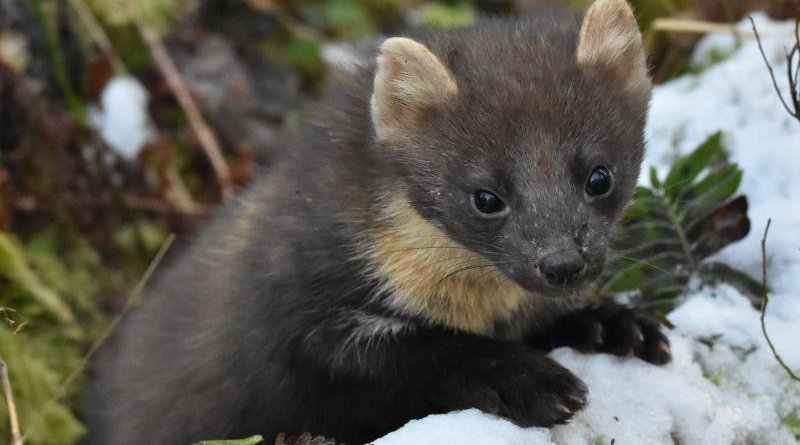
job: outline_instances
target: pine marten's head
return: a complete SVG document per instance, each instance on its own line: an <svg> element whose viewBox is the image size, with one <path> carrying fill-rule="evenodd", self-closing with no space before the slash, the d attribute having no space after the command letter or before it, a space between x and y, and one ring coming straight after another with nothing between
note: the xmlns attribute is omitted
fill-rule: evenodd
<svg viewBox="0 0 800 445"><path fill-rule="evenodd" d="M580 25L561 16L511 24L500 22L424 39L392 38L383 42L378 58L370 109L379 147L400 172L402 195L389 198L387 220L379 234L378 260L391 286L406 293L403 305L424 312L457 327L480 330L480 324L512 311L527 294L557 296L572 294L597 277L603 267L611 229L631 197L643 157L643 130L650 89L639 29L626 0L596 0ZM464 321L473 313L490 312L485 318Z"/></svg>

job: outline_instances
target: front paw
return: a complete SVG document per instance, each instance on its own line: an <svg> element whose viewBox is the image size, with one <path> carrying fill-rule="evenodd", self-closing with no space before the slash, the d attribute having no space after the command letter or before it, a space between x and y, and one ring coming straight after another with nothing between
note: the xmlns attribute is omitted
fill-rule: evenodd
<svg viewBox="0 0 800 445"><path fill-rule="evenodd" d="M448 373L434 399L447 410L474 408L506 418L523 427L536 426L548 427L567 421L586 404L587 389L584 383L568 370L548 357L527 348L520 348L513 351L503 351L486 358L465 358L468 364Z"/></svg>
<svg viewBox="0 0 800 445"><path fill-rule="evenodd" d="M573 312L557 319L550 332L541 338L550 347L568 346L583 352L605 352L620 356L633 355L651 363L660 365L668 363L671 359L670 344L668 339L661 329L660 323L643 311L614 303L607 302L602 304Z"/></svg>

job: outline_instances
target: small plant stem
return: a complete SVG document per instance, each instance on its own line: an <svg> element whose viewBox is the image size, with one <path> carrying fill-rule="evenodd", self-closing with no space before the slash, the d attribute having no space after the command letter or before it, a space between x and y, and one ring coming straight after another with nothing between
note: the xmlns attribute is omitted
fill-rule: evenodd
<svg viewBox="0 0 800 445"><path fill-rule="evenodd" d="M755 22L752 16L748 16L753 32L755 35L759 50L767 68L774 88L779 98L781 103L789 115L800 121L800 110L792 110L786 101L777 82L777 80L772 66L764 50L761 39L756 27ZM790 86L792 82L791 75L789 80ZM786 63L790 63L788 59Z"/></svg>
<svg viewBox="0 0 800 445"><path fill-rule="evenodd" d="M741 32L733 25L723 23L695 20L668 18L657 18L650 27L655 31L673 32L690 33L703 34L715 32L722 32L739 34Z"/></svg>
<svg viewBox="0 0 800 445"><path fill-rule="evenodd" d="M41 0L37 0L34 4L34 10L39 21L49 53L54 78L64 97L71 114L77 122L84 126L86 125L85 105L78 94L73 87L71 80L66 67L66 62L62 53L60 45L59 35L51 26L49 18L57 22L59 20L57 16L57 11L51 9Z"/></svg>
<svg viewBox="0 0 800 445"><path fill-rule="evenodd" d="M107 34L96 18L91 10L83 0L68 0L69 4L75 12L79 19L87 30L92 39L104 54L108 57L112 67L117 74L124 74L128 72L123 62L114 50L113 46Z"/></svg>
<svg viewBox="0 0 800 445"><path fill-rule="evenodd" d="M800 381L800 379L785 362L776 349L767 332L765 321L766 310L769 302L768 287L766 249L766 241L769 229L771 225L771 217L767 223L761 242L762 270L762 281L763 293L760 317L760 321L762 332L774 357L792 379Z"/></svg>
<svg viewBox="0 0 800 445"><path fill-rule="evenodd" d="M230 169L223 155L216 136L205 120L188 87L181 76L158 33L139 15L135 5L127 0L118 0L120 5L133 21L142 39L148 48L154 61L184 112L191 127L213 170L220 188L223 200L231 197L233 192L232 187Z"/></svg>
<svg viewBox="0 0 800 445"><path fill-rule="evenodd" d="M11 441L10 445L23 445L23 438L21 434L17 412L12 389L10 382L7 364L0 355L0 377L2 381L3 390L7 404L8 413L11 431Z"/></svg>
<svg viewBox="0 0 800 445"><path fill-rule="evenodd" d="M693 256L692 251L685 232L684 232L674 208L669 202L665 202L666 206L668 210L667 214L674 226L681 243L681 245L685 253L690 266L691 270L695 270L697 265Z"/></svg>

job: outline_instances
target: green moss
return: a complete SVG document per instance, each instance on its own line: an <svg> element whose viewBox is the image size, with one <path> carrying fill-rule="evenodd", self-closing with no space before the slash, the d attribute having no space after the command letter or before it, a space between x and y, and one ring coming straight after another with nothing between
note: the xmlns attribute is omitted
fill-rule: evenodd
<svg viewBox="0 0 800 445"><path fill-rule="evenodd" d="M98 280L98 276L109 277L115 276L104 268L99 255L82 236L64 227L51 225L30 234L25 242L10 234L0 232L0 306L14 309L14 320L26 320L27 324L16 334L17 326L6 321L0 324L0 354L7 363L23 432L29 436L28 445L52 445L71 444L84 432L71 407L79 385L64 388L66 393L60 394L62 384L80 365L86 344L91 341L102 326L105 318L97 302L97 295L101 293L105 280ZM8 437L7 424L0 421L0 437ZM6 418L5 403L0 408L0 418Z"/></svg>
<svg viewBox="0 0 800 445"><path fill-rule="evenodd" d="M44 284L40 278L32 269L28 258L23 248L13 235L6 233L0 232L0 279L4 279L8 284L13 285L15 289L20 290L28 296L26 297L55 320L71 326L75 321L75 317L71 309L53 289ZM3 303L4 307L12 307L15 305Z"/></svg>
<svg viewBox="0 0 800 445"><path fill-rule="evenodd" d="M712 371L703 369L703 376L713 384L718 387L721 387L723 383L723 375L721 371L717 370Z"/></svg>
<svg viewBox="0 0 800 445"><path fill-rule="evenodd" d="M463 27L471 25L477 20L477 14L474 8L469 3L458 3L451 5L444 3L437 2L430 3L422 7L419 12L420 22L425 26L436 28L450 28Z"/></svg>
<svg viewBox="0 0 800 445"><path fill-rule="evenodd" d="M377 30L375 23L362 3L357 0L328 0L324 3L323 10L324 18L333 29L337 36L346 39L350 39L365 36L375 33Z"/></svg>
<svg viewBox="0 0 800 445"><path fill-rule="evenodd" d="M787 416L782 419L782 424L785 425L792 435L793 434L796 438L800 438L800 411L794 410Z"/></svg>
<svg viewBox="0 0 800 445"><path fill-rule="evenodd" d="M304 87L312 89L321 83L324 74L325 66L320 57L320 48L318 43L305 39L297 37L293 37L288 42L285 48L284 53L288 65L300 75L302 79Z"/></svg>
<svg viewBox="0 0 800 445"><path fill-rule="evenodd" d="M137 250L137 237L141 236L146 251L153 255L159 250L167 235L161 227L148 221L142 220L137 223L131 222L120 227L114 234L114 239L115 243L126 250L133 252ZM142 264L142 270L147 264ZM142 271L137 270L137 274Z"/></svg>
<svg viewBox="0 0 800 445"><path fill-rule="evenodd" d="M135 27L130 24L122 24L118 25L110 25L106 26L106 30L113 45L117 53L129 71L135 73L146 69L151 66L150 53Z"/></svg>
<svg viewBox="0 0 800 445"><path fill-rule="evenodd" d="M32 322L20 333L16 335L4 326L0 330L0 352L7 364L14 393L22 430L29 435L28 445L65 445L73 443L82 433L83 429L69 405L70 397L58 402L48 402L54 397L69 371L77 366L81 352L76 343L64 338L58 330ZM6 422L0 422L0 437L9 437L9 432ZM7 418L6 406L4 402L0 407L0 418Z"/></svg>
<svg viewBox="0 0 800 445"><path fill-rule="evenodd" d="M146 23L161 32L166 31L170 22L182 12L193 6L196 2L192 0L138 0L134 2L128 2L128 7L121 7L120 0L87 0L88 5L99 18L105 23L114 26L123 26L131 23L131 14L139 14Z"/></svg>

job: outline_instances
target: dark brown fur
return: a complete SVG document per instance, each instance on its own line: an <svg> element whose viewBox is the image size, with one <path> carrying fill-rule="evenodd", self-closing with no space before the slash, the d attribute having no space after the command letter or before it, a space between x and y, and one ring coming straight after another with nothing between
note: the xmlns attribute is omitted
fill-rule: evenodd
<svg viewBox="0 0 800 445"><path fill-rule="evenodd" d="M632 193L642 156L645 103L626 92L626 81L605 65L581 66L575 60L580 21L562 12L518 21L490 21L474 28L415 36L445 65L458 85L457 97L443 104L423 108L407 138L391 142L377 141L369 109L376 67L372 63L328 99L318 117L310 122L284 161L222 210L185 253L151 286L140 307L126 318L96 364L87 403L88 445L187 444L203 439L235 438L261 433L271 442L277 433L309 431L355 444L373 440L413 418L472 406L504 416L519 424L547 426L566 421L584 405L587 388L574 375L546 356L548 348L564 345L625 355L631 353L658 364L670 359L666 340L654 322L630 309L610 305L571 313L577 291L601 270L610 230ZM570 287L546 285L536 270L541 255L570 244L581 248L588 267L578 283ZM474 188L491 188L502 194L514 212L503 222L478 218L469 201ZM596 164L608 165L616 177L615 193L603 200L587 201L582 190L588 173ZM446 262L453 276L431 279L436 262ZM496 294L475 291L486 279L497 280ZM395 243L415 258L411 263L393 255ZM479 310L478 319L457 312ZM511 302L494 312L498 304L493 298ZM469 275L479 266L488 274Z"/></svg>

